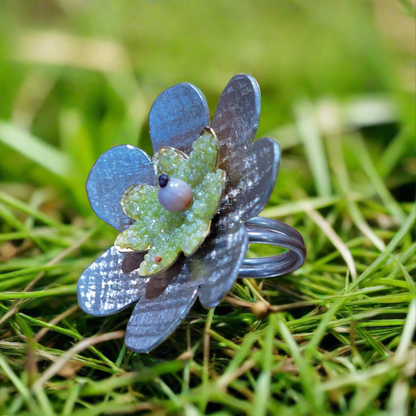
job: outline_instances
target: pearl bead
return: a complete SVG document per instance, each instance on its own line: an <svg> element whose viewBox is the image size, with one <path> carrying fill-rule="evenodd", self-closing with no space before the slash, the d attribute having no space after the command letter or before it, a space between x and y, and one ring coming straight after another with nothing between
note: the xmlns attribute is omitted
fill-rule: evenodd
<svg viewBox="0 0 416 416"><path fill-rule="evenodd" d="M160 175L159 179L159 183L160 187L158 193L158 199L163 208L171 212L178 212L186 210L190 204L192 200L192 191L189 185L184 181L180 179L167 177L167 175Z"/></svg>

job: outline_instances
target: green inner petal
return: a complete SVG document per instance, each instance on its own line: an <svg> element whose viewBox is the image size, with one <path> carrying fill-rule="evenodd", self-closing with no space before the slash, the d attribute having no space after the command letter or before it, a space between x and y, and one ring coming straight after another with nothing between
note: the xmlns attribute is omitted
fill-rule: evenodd
<svg viewBox="0 0 416 416"><path fill-rule="evenodd" d="M162 174L166 174L170 177L174 177L186 181L188 180L188 172L187 165L188 157L182 152L171 147L162 147L153 157L152 162L155 168L157 177L158 177Z"/></svg>
<svg viewBox="0 0 416 416"><path fill-rule="evenodd" d="M124 211L127 216L133 219L139 219L143 214L148 215L149 211L153 209L153 202L157 196L158 188L153 186L142 184L138 185L134 185L128 188L121 198L121 204Z"/></svg>
<svg viewBox="0 0 416 416"><path fill-rule="evenodd" d="M194 253L209 233L210 223L212 222L198 219L194 217L191 221L185 220L184 224L180 228L181 233L181 237L180 246L185 255L189 256Z"/></svg>
<svg viewBox="0 0 416 416"><path fill-rule="evenodd" d="M212 135L211 131L205 128L200 137L192 144L193 150L191 153L187 162L189 174L188 182L191 187L196 186L202 182L207 174L214 173L216 168L218 155L218 141L216 137Z"/></svg>
<svg viewBox="0 0 416 416"><path fill-rule="evenodd" d="M224 180L225 182L225 175L222 170L218 169L216 173L208 173L200 184L193 189L193 201L192 212L198 219L202 219L206 221L210 221L214 215L220 203L222 195Z"/></svg>
<svg viewBox="0 0 416 416"><path fill-rule="evenodd" d="M154 238L152 246L146 255L144 261L140 264L139 275L144 276L154 274L171 266L175 261L181 252L180 243L180 232L178 228L169 233L162 233Z"/></svg>
<svg viewBox="0 0 416 416"><path fill-rule="evenodd" d="M139 275L145 276L157 273L167 268L173 264L181 252L188 256L194 253L208 235L211 221L218 209L220 203L225 181L225 172L216 169L218 154L218 142L216 137L210 129L206 128L192 146L193 150L188 158L181 152L170 147L164 147L157 152L152 160L157 175L166 174L170 177L183 179L191 186L193 199L188 209L182 212L176 213L165 210L160 204L157 197L159 186L137 185L131 187L126 191L121 200L124 212L130 217L136 220L134 224L120 234L115 243L118 249L138 251L149 250L140 266Z"/></svg>

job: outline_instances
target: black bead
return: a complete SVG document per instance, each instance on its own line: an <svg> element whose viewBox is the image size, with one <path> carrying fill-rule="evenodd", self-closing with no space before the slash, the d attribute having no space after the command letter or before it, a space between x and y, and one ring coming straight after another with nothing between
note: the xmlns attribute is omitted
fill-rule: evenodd
<svg viewBox="0 0 416 416"><path fill-rule="evenodd" d="M166 187L169 181L169 179L168 175L164 174L161 174L163 175L160 175L158 180L159 182L159 186L162 188Z"/></svg>

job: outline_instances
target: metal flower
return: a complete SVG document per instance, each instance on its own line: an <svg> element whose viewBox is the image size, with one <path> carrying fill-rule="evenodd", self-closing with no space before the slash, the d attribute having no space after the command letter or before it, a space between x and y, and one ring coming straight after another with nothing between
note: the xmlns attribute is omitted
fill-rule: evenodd
<svg viewBox="0 0 416 416"><path fill-rule="evenodd" d="M227 178L219 213L212 221L210 233L200 248L190 257L181 256L168 270L145 278L139 276L137 270L146 253L121 253L113 246L85 270L78 281L78 300L81 307L86 313L96 316L107 316L118 312L137 302L127 327L125 342L129 348L137 352L148 352L157 346L169 336L185 317L198 296L204 306L210 308L216 306L233 286L247 251L249 240L245 222L259 213L267 203L276 181L279 168L280 152L277 142L269 138L262 138L252 144L258 127L260 112L260 91L256 80L249 75L241 74L233 77L222 93L211 124L208 106L201 90L188 83L178 84L161 93L154 102L149 115L149 125L154 154L167 145L189 154L192 150L192 144L198 137L203 128L210 125L218 137L219 149L219 168L227 173ZM134 222L123 211L120 200L125 191L131 186L138 184L156 185L156 176L149 156L138 148L129 145L113 147L99 157L91 171L87 181L87 192L92 207L98 217L121 232Z"/></svg>

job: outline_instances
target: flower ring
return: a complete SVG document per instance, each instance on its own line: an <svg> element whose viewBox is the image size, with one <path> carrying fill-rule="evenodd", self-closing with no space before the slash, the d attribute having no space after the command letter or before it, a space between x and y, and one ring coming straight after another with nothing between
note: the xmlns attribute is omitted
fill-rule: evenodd
<svg viewBox="0 0 416 416"><path fill-rule="evenodd" d="M208 308L215 307L232 287L237 277L275 277L295 270L303 264L306 253L302 237L295 229L281 222L256 216L265 206L277 180L280 158L279 145L271 138L262 138L253 143L260 117L260 91L256 80L249 75L239 74L232 78L222 93L211 124L208 106L202 92L190 83L178 84L161 93L154 102L149 115L149 125L154 154L152 159L139 148L129 145L116 146L103 153L90 171L86 187L91 207L99 218L120 231L115 244L85 270L78 281L78 302L83 311L93 316L105 316L114 314L137 302L127 326L125 341L129 348L137 352L149 352L166 339L185 317L198 296L202 304ZM287 248L287 252L271 257L245 259L249 243L271 244Z"/></svg>

